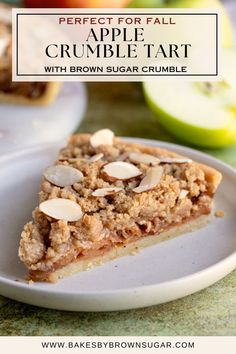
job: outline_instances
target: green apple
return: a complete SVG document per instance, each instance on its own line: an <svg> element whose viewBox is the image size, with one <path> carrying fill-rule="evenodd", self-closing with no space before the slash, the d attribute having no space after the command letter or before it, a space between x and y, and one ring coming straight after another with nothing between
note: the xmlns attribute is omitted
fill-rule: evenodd
<svg viewBox="0 0 236 354"><path fill-rule="evenodd" d="M164 81L163 80L143 82L144 93L148 103L155 113L158 120L168 131L180 139L184 141L195 145L209 147L221 147L229 145L236 142L236 72L235 68L236 58L236 49L223 49L222 74L222 80L213 82L197 82L172 80Z"/></svg>
<svg viewBox="0 0 236 354"><path fill-rule="evenodd" d="M233 43L233 31L232 27L231 22L225 9L223 5L220 0L133 0L129 3L129 7L134 7L142 8L151 7L156 8L154 7L161 8L193 8L198 9L202 8L209 9L218 9L221 15L222 46L225 47L232 47Z"/></svg>
<svg viewBox="0 0 236 354"><path fill-rule="evenodd" d="M128 5L129 8L155 8L162 7L163 5L163 0L131 0Z"/></svg>

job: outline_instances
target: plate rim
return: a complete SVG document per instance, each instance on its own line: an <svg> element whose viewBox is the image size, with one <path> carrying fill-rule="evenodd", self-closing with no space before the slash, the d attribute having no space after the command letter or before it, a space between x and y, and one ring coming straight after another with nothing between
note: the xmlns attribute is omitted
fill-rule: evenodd
<svg viewBox="0 0 236 354"><path fill-rule="evenodd" d="M90 300L94 300L100 295L105 301L108 297L112 297L116 298L121 295L122 296L136 293L138 294L158 291L160 288L177 287L181 287L183 283L190 281L196 282L197 278L206 279L213 274L212 281L208 281L208 285L197 286L197 290L187 291L186 295L176 296L170 296L169 300L150 304L146 305L141 303L140 305L132 306L115 307L106 309L99 310L90 305L91 309L86 309L83 311L106 311L128 309L158 304L174 300L199 291L217 282L236 268L236 249L228 256L216 263L197 272L175 279L158 283L143 285L136 287L128 287L121 289L90 291L59 291L55 289L42 288L31 286L27 283L15 281L0 275L0 284L13 289L20 290L23 294L27 292L30 294L54 296L58 298L63 297L68 298L77 296L78 308L80 308L79 302L81 297L86 297ZM236 170L226 163L208 154L189 147L177 144L151 139L123 137L124 140L127 141L146 144L174 150L180 153L186 154L190 153L208 161L219 169L224 169L236 180ZM55 143L40 144L22 149L0 156L0 164L13 160L20 157L24 158L31 154L38 153L47 149L56 149L62 147L61 142L53 142ZM26 302L41 307L33 299ZM49 306L45 305L44 307L66 309L66 306L58 307ZM16 297L11 297L18 301L23 301ZM8 296L1 290L1 295ZM73 311L81 311L81 309L76 309Z"/></svg>

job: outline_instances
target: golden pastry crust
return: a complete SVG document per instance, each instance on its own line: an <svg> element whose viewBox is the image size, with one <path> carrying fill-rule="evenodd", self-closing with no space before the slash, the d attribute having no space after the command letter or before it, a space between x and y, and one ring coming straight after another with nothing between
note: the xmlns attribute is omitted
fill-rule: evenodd
<svg viewBox="0 0 236 354"><path fill-rule="evenodd" d="M5 93L0 91L0 103L7 104L16 104L29 105L36 106L40 105L45 106L52 104L60 91L61 83L53 82L47 82L49 83L44 83L45 87L42 94L36 97L29 97L19 94L9 93ZM20 85L22 83L19 83L19 87Z"/></svg>
<svg viewBox="0 0 236 354"><path fill-rule="evenodd" d="M62 199L68 199L78 204L82 209L83 217L76 221L57 220L47 215L37 207L33 214L33 221L25 225L20 244L19 254L21 259L26 265L33 280L45 280L49 281L62 274L67 274L67 269L76 269L81 268L79 264L98 257L100 261L109 254L114 254L113 249L119 249L151 237L155 241L171 231L175 234L176 230L184 230L193 222L198 227L198 220L211 213L213 197L222 177L219 172L207 166L193 162L175 153L164 149L126 142L115 137L112 145L100 145L94 148L91 144L91 134L73 135L69 141L68 146L61 150L55 166L68 166L80 171L84 177L81 181L68 186L62 187L54 184L44 177L42 181L39 198L41 203L49 200ZM131 158L132 153L141 154L146 154L157 159L163 173L159 182L148 190L141 193L136 193L135 189L150 170L151 166L143 162L132 163ZM104 171L104 166L112 162L122 161L134 165L139 169L141 174L133 178L127 179L118 179L110 178ZM118 192L99 197L93 195L94 191L106 188L117 188ZM102 157L94 162L89 160L98 154ZM181 164L177 161L182 159Z"/></svg>

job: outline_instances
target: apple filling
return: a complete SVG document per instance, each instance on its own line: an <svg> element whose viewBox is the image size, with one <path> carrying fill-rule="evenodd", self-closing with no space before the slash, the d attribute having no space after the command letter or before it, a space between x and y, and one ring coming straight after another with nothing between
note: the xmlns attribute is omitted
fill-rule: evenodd
<svg viewBox="0 0 236 354"><path fill-rule="evenodd" d="M198 164L187 158L165 150L132 143L128 143L114 137L111 131L105 129L92 135L77 135L72 137L67 147L62 150L55 165L51 166L45 170L40 193L40 203L33 213L33 220L24 226L18 254L29 270L31 280L49 280L53 272L75 262L105 254L115 247L124 247L128 244L151 235L156 237L176 225L180 225L211 212L213 196L221 178L220 173L208 167Z"/></svg>

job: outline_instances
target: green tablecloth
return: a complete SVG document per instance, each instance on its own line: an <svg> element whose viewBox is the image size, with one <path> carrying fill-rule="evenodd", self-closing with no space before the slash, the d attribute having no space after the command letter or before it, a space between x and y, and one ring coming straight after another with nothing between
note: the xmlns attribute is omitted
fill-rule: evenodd
<svg viewBox="0 0 236 354"><path fill-rule="evenodd" d="M0 297L1 312L0 317L0 335L140 335L236 335L236 270L225 278L214 285L193 295L165 304L142 309L121 312L101 313L75 313L44 309L30 306ZM88 87L89 93L89 104L85 119L78 130L82 132L91 132L104 127L109 127L118 135L139 137L164 140L177 142L160 128L144 102L140 85L136 83L89 83ZM207 152L236 167L236 146L221 150L211 150Z"/></svg>

